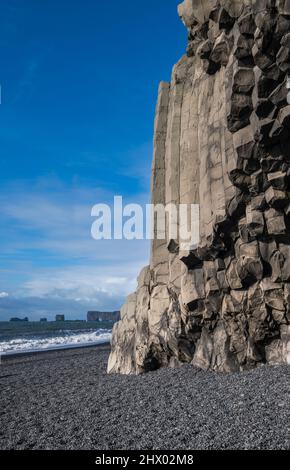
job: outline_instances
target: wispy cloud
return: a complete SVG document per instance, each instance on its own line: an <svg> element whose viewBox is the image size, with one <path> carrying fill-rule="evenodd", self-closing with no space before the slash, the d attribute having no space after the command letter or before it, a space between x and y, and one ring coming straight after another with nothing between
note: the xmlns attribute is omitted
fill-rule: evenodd
<svg viewBox="0 0 290 470"><path fill-rule="evenodd" d="M7 320L12 316L28 315L30 319L39 319L43 314L52 320L57 313L63 313L69 318L85 318L87 310L99 310L103 311L120 309L127 295L135 289L136 283L136 273L140 266L136 265L129 266L125 264L112 269L99 266L81 266L64 269L51 268L46 270L42 268L36 269L22 285L11 295L0 295L0 320Z"/></svg>
<svg viewBox="0 0 290 470"><path fill-rule="evenodd" d="M0 213L1 223L5 229L1 231L0 240L2 247L1 254L0 285L3 290L11 292L9 299L1 297L0 312L7 315L23 301L26 307L28 299L34 299L32 305L42 305L40 312L59 312L61 308L60 303L65 302L66 310L70 304L72 314L78 315L88 308L96 309L119 308L127 295L135 289L138 272L148 261L148 242L119 240L94 241L91 237L91 209L94 204L102 202L112 203L114 195L102 189L71 187L58 183L38 182L33 185L19 184L4 188L0 197ZM135 202L144 202L144 194L138 194Z"/></svg>
<svg viewBox="0 0 290 470"><path fill-rule="evenodd" d="M146 250L147 243L140 241L129 242L125 240L108 240L97 242L91 238L91 226L94 220L91 215L92 207L98 203L106 203L111 207L115 196L103 189L85 188L71 188L64 186L55 189L51 187L42 189L38 187L30 189L17 185L18 189L13 186L5 189L0 197L0 213L3 225L12 231L7 238L7 229L0 237L7 248L13 249L17 251L25 249L43 250L72 259L86 258L91 261L100 260L114 261L117 263L124 258L128 260L136 260L136 252L139 246L140 258L146 256ZM134 202L146 204L146 195L138 194L132 199L125 200L124 204ZM145 255L142 256L142 247L145 251Z"/></svg>
<svg viewBox="0 0 290 470"><path fill-rule="evenodd" d="M136 269L139 268L138 264L134 264L126 266L122 264L113 268L112 267L88 266L86 265L56 270L55 268L44 270L39 269L27 282L24 282L20 293L22 296L48 298L63 298L89 302L97 302L99 293L101 293L109 297L115 296L122 297L126 296L130 291L134 290L136 283Z"/></svg>

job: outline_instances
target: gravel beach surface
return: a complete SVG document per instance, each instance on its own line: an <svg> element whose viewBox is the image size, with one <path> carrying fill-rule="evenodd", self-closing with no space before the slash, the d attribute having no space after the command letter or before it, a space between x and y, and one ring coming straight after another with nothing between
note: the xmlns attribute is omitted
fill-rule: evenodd
<svg viewBox="0 0 290 470"><path fill-rule="evenodd" d="M26 357L7 358L0 364L0 449L125 449L158 450L209 449L290 449L290 366L264 367L240 374L226 375L202 371L186 365L178 369L166 369L140 376L106 375L106 366L110 346L38 354Z"/></svg>

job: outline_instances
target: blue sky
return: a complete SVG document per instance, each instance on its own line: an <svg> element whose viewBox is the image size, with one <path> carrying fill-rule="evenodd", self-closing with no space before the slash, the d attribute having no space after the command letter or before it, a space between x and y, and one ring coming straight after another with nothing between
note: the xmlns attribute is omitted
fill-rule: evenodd
<svg viewBox="0 0 290 470"><path fill-rule="evenodd" d="M63 313L70 318L83 318L87 309L110 310L120 308L125 296L135 288L135 280L141 267L148 263L148 243L144 241L93 241L90 235L92 205L99 203L111 203L115 195L122 195L125 201L145 204L149 200L153 121L159 80L169 80L172 66L185 51L186 32L176 13L178 0L119 1L82 0L0 0L0 77L2 96L0 111L0 321L15 315L28 315L31 319Z"/></svg>

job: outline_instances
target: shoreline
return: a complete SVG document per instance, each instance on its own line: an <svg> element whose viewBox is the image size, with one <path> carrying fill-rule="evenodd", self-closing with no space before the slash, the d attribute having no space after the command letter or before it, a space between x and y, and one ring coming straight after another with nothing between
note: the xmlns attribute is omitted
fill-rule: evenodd
<svg viewBox="0 0 290 470"><path fill-rule="evenodd" d="M12 359L20 357L26 357L38 355L43 354L54 353L60 351L67 351L81 349L97 348L103 346L110 346L110 342L105 340L100 342L94 343L95 342L80 344L76 344L64 345L42 349L41 348L37 349L17 351L0 352L0 359L6 362L7 359Z"/></svg>

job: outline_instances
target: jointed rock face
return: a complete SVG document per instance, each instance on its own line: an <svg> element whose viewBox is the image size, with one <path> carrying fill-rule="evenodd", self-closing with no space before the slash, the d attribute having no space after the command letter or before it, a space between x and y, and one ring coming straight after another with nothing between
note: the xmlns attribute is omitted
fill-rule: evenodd
<svg viewBox="0 0 290 470"><path fill-rule="evenodd" d="M179 7L179 13L189 32L188 53L173 67L171 84L161 83L156 110L152 188L152 203L200 204L200 243L197 249L186 252L182 251L177 240L155 240L152 244L150 265L140 273L137 292L130 296L121 313L121 320L114 328L108 372L141 373L161 367L190 363L202 368L227 372L243 370L264 363L290 363L290 106L287 101L287 85L290 74L290 0L185 0Z"/></svg>

